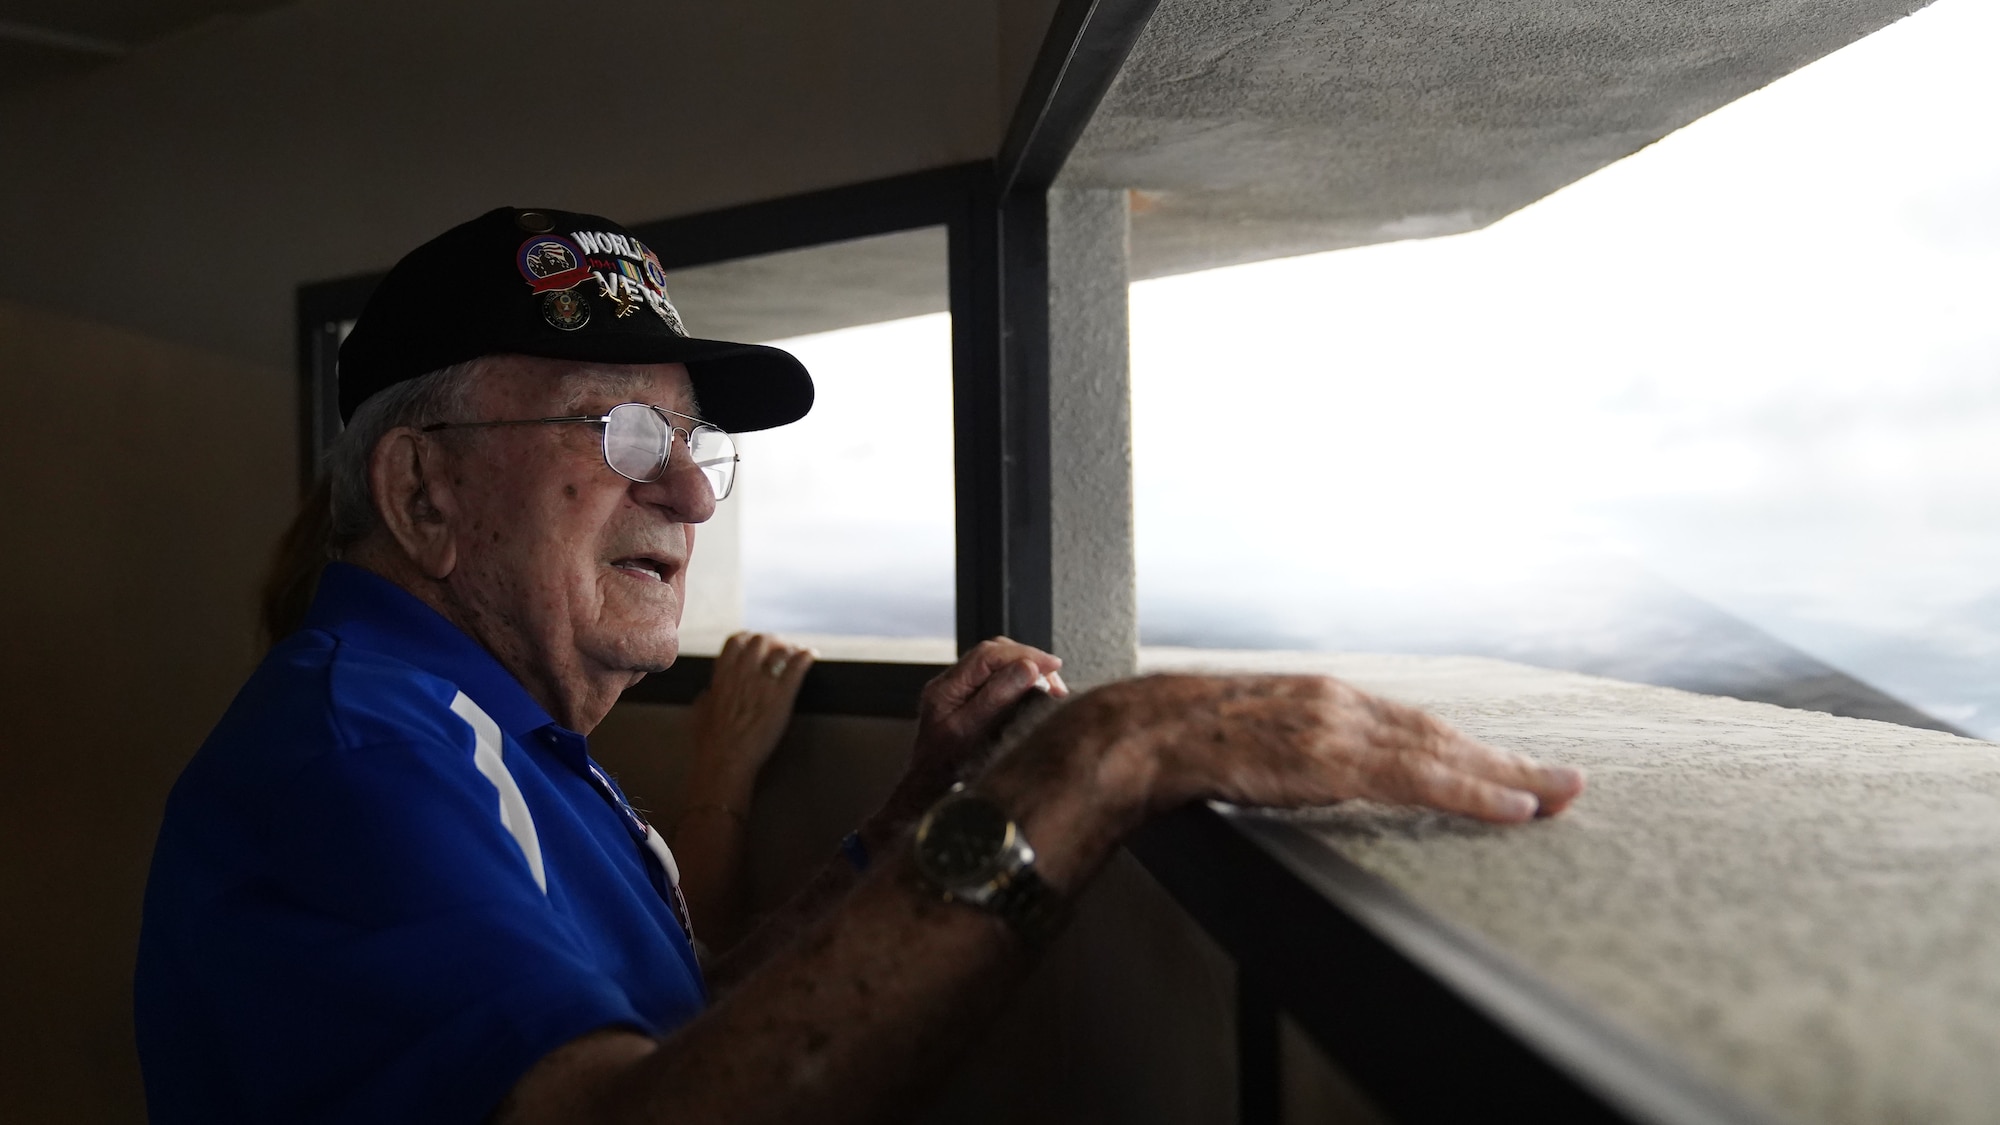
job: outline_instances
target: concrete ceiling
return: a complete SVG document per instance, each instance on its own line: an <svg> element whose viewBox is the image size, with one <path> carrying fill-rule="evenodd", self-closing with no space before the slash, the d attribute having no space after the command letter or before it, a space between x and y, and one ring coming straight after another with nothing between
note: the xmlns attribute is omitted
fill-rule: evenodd
<svg viewBox="0 0 2000 1125"><path fill-rule="evenodd" d="M1133 189L1133 275L1140 278L1372 243L1461 232L1483 226L1904 15L1906 0L1558 0L1536 3L1453 0L1163 0L1062 174L1064 185ZM946 309L944 233L933 229L684 271L671 286L693 326L720 337L761 341Z"/></svg>
<svg viewBox="0 0 2000 1125"><path fill-rule="evenodd" d="M40 0L0 0L0 96L121 59L132 51L212 19L275 7L289 0L67 0L59 5Z"/></svg>
<svg viewBox="0 0 2000 1125"><path fill-rule="evenodd" d="M14 256L46 264L0 277L0 295L284 369L293 362L295 286L386 269L406 250L450 225L499 204L563 207L641 223L990 157L1039 37L1032 1L977 0L602 0L556 7L538 0L304 0L188 27L107 64L0 98L0 232ZM934 280L940 255L928 254L880 286L892 294L871 308L897 313ZM674 289L698 325L730 321L703 315L702 285ZM757 331L778 334L825 318L784 314ZM823 287L815 280L772 302L800 309ZM109 24L75 24L101 35L126 33Z"/></svg>
<svg viewBox="0 0 2000 1125"><path fill-rule="evenodd" d="M1134 189L1133 274L1145 277L1281 256L1479 228L1651 143L1677 128L1923 6L1924 0L1163 0L1064 171L1065 184Z"/></svg>
<svg viewBox="0 0 2000 1125"><path fill-rule="evenodd" d="M667 287L693 333L714 338L761 342L945 311L948 307L948 249L945 228L931 227L669 272Z"/></svg>
<svg viewBox="0 0 2000 1125"><path fill-rule="evenodd" d="M743 8L691 1L628 0L567 9L562 24L575 42L637 44L667 67L614 67L593 78L588 97L551 98L536 77L547 9L533 0L334 0L276 5L267 0L0 0L0 106L0 148L16 158L0 188L0 230L20 253L75 268L6 280L0 292L275 364L289 357L292 285L386 267L400 251L455 219L503 201L542 200L642 221L977 158L991 153L1055 0L936 4L920 0L764 0ZM1921 0L1163 0L1064 171L1064 183L1135 189L1134 274L1140 277L1482 226L1897 18ZM944 307L937 233L812 253L791 262L737 263L675 285L702 330L763 339ZM199 245L241 298L224 302L188 280L187 245ZM113 260L140 301L107 302L96 262ZM559 160L522 160L523 138L564 138Z"/></svg>

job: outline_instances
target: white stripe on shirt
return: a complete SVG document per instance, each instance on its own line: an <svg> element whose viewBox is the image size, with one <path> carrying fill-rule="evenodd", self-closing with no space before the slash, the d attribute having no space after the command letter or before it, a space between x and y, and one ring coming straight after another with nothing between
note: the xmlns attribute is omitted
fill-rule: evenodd
<svg viewBox="0 0 2000 1125"><path fill-rule="evenodd" d="M537 832L523 795L503 760L501 733L496 723L461 690L452 701L451 710L467 723L475 737L474 762L476 768L495 788L498 794L498 816L521 850L542 893L547 894L547 881Z"/></svg>

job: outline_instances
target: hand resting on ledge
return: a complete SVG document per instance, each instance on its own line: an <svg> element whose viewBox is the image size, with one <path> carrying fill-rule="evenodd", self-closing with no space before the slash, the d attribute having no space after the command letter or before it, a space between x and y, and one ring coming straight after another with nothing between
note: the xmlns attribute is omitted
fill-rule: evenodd
<svg viewBox="0 0 2000 1125"><path fill-rule="evenodd" d="M1002 754L992 753L998 729L1043 678L1062 695L1056 657L1002 638L978 646L925 690L911 770L862 835L875 860L864 878L836 859L806 892L744 941L715 981L727 990L701 1018L658 1041L622 1028L597 1031L554 1051L526 1074L496 1116L498 1122L872 1121L912 1109L997 1009L1032 962L1033 951L1000 919L971 907L941 901L912 868L907 828L960 775L1009 814L1033 847L1040 877L1066 896L1078 894L1123 837L1151 816L1202 798L1253 806L1302 807L1356 798L1423 805L1503 824L1561 812L1584 788L1581 773L1479 743L1417 709L1379 699L1329 677L1160 675L1111 684L1072 699Z"/></svg>

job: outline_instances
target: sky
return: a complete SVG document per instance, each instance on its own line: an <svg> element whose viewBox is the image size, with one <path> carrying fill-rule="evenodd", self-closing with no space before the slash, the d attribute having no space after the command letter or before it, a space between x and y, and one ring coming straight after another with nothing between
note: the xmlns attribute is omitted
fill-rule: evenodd
<svg viewBox="0 0 2000 1125"><path fill-rule="evenodd" d="M1604 574L1642 574L1690 594L1975 734L2000 737L2000 143L2000 4L1942 0L1478 232L1273 261L1138 283L1132 289L1135 480L1142 629L1150 640L1202 641L1201 622L1228 619L1236 637L1281 624L1300 646L1434 650L1457 623L1479 619L1531 630L1605 604L1564 598ZM821 381L821 404L809 421L746 445L746 470L759 472L744 509L746 618L754 626L897 634L950 631L951 562L948 320L937 315L789 341Z"/></svg>
<svg viewBox="0 0 2000 1125"><path fill-rule="evenodd" d="M814 373L815 407L804 420L771 433L742 435L740 484L745 622L749 627L794 632L951 637L955 631L951 362L949 317L937 314L782 341Z"/></svg>

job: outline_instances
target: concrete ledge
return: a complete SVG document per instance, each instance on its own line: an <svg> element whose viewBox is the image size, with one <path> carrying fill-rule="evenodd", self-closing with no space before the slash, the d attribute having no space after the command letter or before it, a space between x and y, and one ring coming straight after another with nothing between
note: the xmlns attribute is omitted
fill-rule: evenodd
<svg viewBox="0 0 2000 1125"><path fill-rule="evenodd" d="M1472 658L1147 650L1142 669L1318 670L1426 708L1488 741L1589 769L1593 788L1568 816L1520 828L1498 830L1443 816L1357 803L1290 819L1314 843L1381 877L1445 921L1478 935L1604 1017L1681 1060L1695 1074L1785 1118L1803 1121L1986 1121L2000 1100L2000 1074L1988 1063L2000 1002L2000 755L1991 744L1938 733Z"/></svg>

